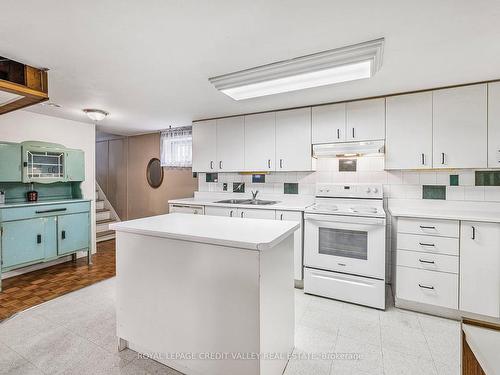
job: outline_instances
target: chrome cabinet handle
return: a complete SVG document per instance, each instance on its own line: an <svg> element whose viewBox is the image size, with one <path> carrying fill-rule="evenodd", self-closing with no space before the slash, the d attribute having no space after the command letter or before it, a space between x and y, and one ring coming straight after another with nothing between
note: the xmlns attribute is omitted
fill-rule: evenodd
<svg viewBox="0 0 500 375"><path fill-rule="evenodd" d="M228 216L233 217L233 209L232 211L231 209L230 214L230 215Z"/></svg>
<svg viewBox="0 0 500 375"><path fill-rule="evenodd" d="M280 214L280 220L283 220L283 214L284 213Z"/></svg>
<svg viewBox="0 0 500 375"><path fill-rule="evenodd" d="M337 139L340 139L340 129L337 129Z"/></svg>
<svg viewBox="0 0 500 375"><path fill-rule="evenodd" d="M346 264L342 263L338 263L339 266L346 266Z"/></svg>
<svg viewBox="0 0 500 375"><path fill-rule="evenodd" d="M434 290L433 289L435 288L432 286L428 286L422 285L420 283L417 285L421 288Z"/></svg>
<svg viewBox="0 0 500 375"><path fill-rule="evenodd" d="M434 247L435 245L436 244L423 243L419 242L419 245L424 246L429 246Z"/></svg>
<svg viewBox="0 0 500 375"><path fill-rule="evenodd" d="M471 226L472 230L472 237L471 237L474 241L476 238L476 230L474 226Z"/></svg>
<svg viewBox="0 0 500 375"><path fill-rule="evenodd" d="M421 229L436 229L436 227L434 226L420 226Z"/></svg>
<svg viewBox="0 0 500 375"><path fill-rule="evenodd" d="M244 211L242 211L240 216L241 216L242 219L244 216Z"/></svg>
<svg viewBox="0 0 500 375"><path fill-rule="evenodd" d="M283 159L280 159L280 168L283 168Z"/></svg>
<svg viewBox="0 0 500 375"><path fill-rule="evenodd" d="M425 155L423 152L421 155L422 161L422 165L425 165Z"/></svg>
<svg viewBox="0 0 500 375"><path fill-rule="evenodd" d="M219 169L222 169L222 161L220 161L219 164Z"/></svg>
<svg viewBox="0 0 500 375"><path fill-rule="evenodd" d="M435 262L433 261L431 261L419 259L419 262L424 263L431 264L435 264Z"/></svg>
<svg viewBox="0 0 500 375"><path fill-rule="evenodd" d="M445 153L441 153L442 159L441 164L443 164L444 166L445 162Z"/></svg>
<svg viewBox="0 0 500 375"><path fill-rule="evenodd" d="M272 160L268 159L268 167L270 170L271 166L271 161Z"/></svg>
<svg viewBox="0 0 500 375"><path fill-rule="evenodd" d="M352 138L355 138L355 129L353 126L352 131Z"/></svg>
<svg viewBox="0 0 500 375"><path fill-rule="evenodd" d="M214 165L213 161L210 161L210 169L213 169L213 163Z"/></svg>

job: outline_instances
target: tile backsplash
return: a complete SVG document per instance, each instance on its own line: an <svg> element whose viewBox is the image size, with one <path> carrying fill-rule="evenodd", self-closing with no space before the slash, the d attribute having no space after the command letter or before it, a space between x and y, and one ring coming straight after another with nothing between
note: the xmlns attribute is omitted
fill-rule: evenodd
<svg viewBox="0 0 500 375"><path fill-rule="evenodd" d="M384 193L386 197L391 198L422 199L423 193L423 185L444 185L446 189L446 200L488 201L500 201L500 186L475 186L475 170L468 170L402 171L384 171L384 157L357 157L357 170L353 172L339 172L339 159L333 158L321 158L317 160L317 167L315 172L273 172L265 176L265 183L252 183L252 175L235 173L218 173L218 182L205 182L205 176L199 176L199 191L206 192L222 192L223 183L241 182L245 183L245 191L258 190L262 193L284 194L284 183L298 183L298 195L315 195L315 183L371 183L384 185ZM458 186L450 186L450 175L458 175Z"/></svg>

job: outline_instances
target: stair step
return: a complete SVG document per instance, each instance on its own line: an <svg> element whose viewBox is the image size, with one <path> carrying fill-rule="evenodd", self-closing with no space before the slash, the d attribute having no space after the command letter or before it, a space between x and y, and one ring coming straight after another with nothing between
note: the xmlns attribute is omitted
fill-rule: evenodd
<svg viewBox="0 0 500 375"><path fill-rule="evenodd" d="M96 209L96 213L109 212L109 210L105 208L101 209Z"/></svg>
<svg viewBox="0 0 500 375"><path fill-rule="evenodd" d="M104 219L102 220L97 220L96 223L97 225L102 224L114 222L116 221L113 219Z"/></svg>
<svg viewBox="0 0 500 375"><path fill-rule="evenodd" d="M110 235L114 235L115 233L115 231L113 230L107 230L109 231L105 231L97 233L96 234L96 238L99 238L104 237Z"/></svg>
<svg viewBox="0 0 500 375"><path fill-rule="evenodd" d="M104 200L98 200L100 199L96 200L96 209L103 209L105 208L104 206L104 202L105 204Z"/></svg>
<svg viewBox="0 0 500 375"><path fill-rule="evenodd" d="M115 222L116 222L116 220L109 218L110 219L97 220L96 223L96 232L99 233L104 232L109 230L109 225Z"/></svg>

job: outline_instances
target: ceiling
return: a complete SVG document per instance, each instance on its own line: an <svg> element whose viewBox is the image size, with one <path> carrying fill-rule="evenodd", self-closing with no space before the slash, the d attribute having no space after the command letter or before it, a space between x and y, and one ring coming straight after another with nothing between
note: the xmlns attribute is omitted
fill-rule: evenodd
<svg viewBox="0 0 500 375"><path fill-rule="evenodd" d="M304 0L197 0L94 0L76 1L54 0L3 0L0 15L0 55L38 67L49 67L49 93L52 101L63 106L59 108L36 105L30 110L55 116L88 122L81 108L98 108L108 111L112 114L98 125L101 130L121 134L135 134L189 124L196 119L321 103L500 78L500 0L422 0L416 1ZM264 64L374 39L385 36L386 41L382 69L371 79L241 101L235 101L219 92L208 82L207 78Z"/></svg>

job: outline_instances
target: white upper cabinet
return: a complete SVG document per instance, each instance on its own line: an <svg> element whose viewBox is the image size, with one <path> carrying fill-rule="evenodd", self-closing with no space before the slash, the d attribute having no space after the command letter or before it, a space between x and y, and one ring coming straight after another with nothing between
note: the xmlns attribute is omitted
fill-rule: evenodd
<svg viewBox="0 0 500 375"><path fill-rule="evenodd" d="M423 169L432 168L432 92L418 93L388 97L386 100L386 142L385 165L385 169Z"/></svg>
<svg viewBox="0 0 500 375"><path fill-rule="evenodd" d="M192 125L193 150L192 159L192 170L195 172L217 171L217 127L216 120L210 120L206 121L195 122Z"/></svg>
<svg viewBox="0 0 500 375"><path fill-rule="evenodd" d="M217 145L216 149L217 157L217 167L219 171L240 171L244 170L245 140L244 117L242 116L219 119L217 121Z"/></svg>
<svg viewBox="0 0 500 375"><path fill-rule="evenodd" d="M312 107L312 144L330 143L341 142L345 141L346 121L346 103L340 103L336 104Z"/></svg>
<svg viewBox="0 0 500 375"><path fill-rule="evenodd" d="M487 168L487 84L481 84L433 91L433 168Z"/></svg>
<svg viewBox="0 0 500 375"><path fill-rule="evenodd" d="M500 168L500 82L496 82L488 84L488 168Z"/></svg>
<svg viewBox="0 0 500 375"><path fill-rule="evenodd" d="M275 161L275 112L271 112L245 116L245 158L245 171L274 171L276 166Z"/></svg>
<svg viewBox="0 0 500 375"><path fill-rule="evenodd" d="M381 140L385 138L385 98L380 98L376 99L373 99L351 102L346 103L346 132L345 141L351 141Z"/></svg>
<svg viewBox="0 0 500 375"><path fill-rule="evenodd" d="M301 108L298 109L276 112L276 171L307 171L312 170L311 137L311 108Z"/></svg>
<svg viewBox="0 0 500 375"><path fill-rule="evenodd" d="M497 318L500 318L500 251L499 247L500 239L500 224L494 223L466 222L461 222L460 241L460 295L459 310L485 315Z"/></svg>

